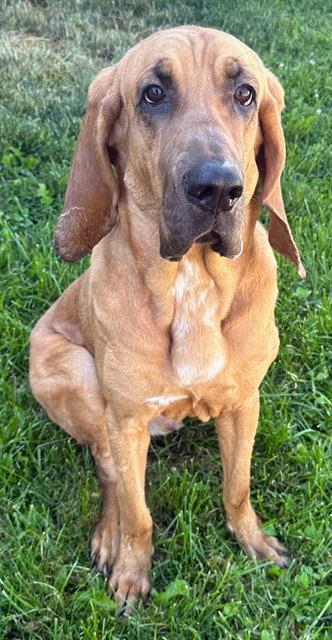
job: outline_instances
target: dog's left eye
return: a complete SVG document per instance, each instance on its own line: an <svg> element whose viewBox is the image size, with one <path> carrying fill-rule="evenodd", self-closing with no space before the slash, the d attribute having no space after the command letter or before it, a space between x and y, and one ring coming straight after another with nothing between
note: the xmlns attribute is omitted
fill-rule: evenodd
<svg viewBox="0 0 332 640"><path fill-rule="evenodd" d="M147 104L156 105L164 101L166 97L166 96L165 92L161 86L156 84L152 84L147 87L144 92L144 100Z"/></svg>
<svg viewBox="0 0 332 640"><path fill-rule="evenodd" d="M234 94L234 97L237 102L243 106L249 106L252 102L255 96L255 91L252 86L245 84L243 84L238 87L237 88Z"/></svg>

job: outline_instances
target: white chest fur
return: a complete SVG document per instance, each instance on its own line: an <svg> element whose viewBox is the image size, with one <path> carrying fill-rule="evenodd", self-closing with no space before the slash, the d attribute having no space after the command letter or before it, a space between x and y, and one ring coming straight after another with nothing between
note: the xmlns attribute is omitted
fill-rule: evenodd
<svg viewBox="0 0 332 640"><path fill-rule="evenodd" d="M181 386L186 387L207 382L217 376L223 369L225 365L225 351L220 326L218 297L215 283L204 268L192 257L185 256L179 266L179 271L173 289L175 312L172 324L172 344L171 355L173 368Z"/></svg>

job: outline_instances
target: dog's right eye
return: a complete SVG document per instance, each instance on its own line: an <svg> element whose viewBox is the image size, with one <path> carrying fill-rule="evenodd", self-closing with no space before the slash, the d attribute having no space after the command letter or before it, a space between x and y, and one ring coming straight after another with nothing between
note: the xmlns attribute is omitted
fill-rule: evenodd
<svg viewBox="0 0 332 640"><path fill-rule="evenodd" d="M147 87L144 92L143 97L145 102L150 105L155 105L159 104L164 101L166 97L166 93L165 92L161 86L156 84L152 84Z"/></svg>

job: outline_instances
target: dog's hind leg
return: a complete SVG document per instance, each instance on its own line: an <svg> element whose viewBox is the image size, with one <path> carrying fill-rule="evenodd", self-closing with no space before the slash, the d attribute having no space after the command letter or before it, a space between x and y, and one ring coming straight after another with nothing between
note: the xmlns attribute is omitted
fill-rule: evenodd
<svg viewBox="0 0 332 640"><path fill-rule="evenodd" d="M117 485L105 416L106 404L97 379L93 357L85 347L69 339L78 340L77 329L68 322L64 323L63 333L59 333L59 323L54 320L57 302L41 319L34 328L31 335L30 368L30 381L32 390L36 398L46 411L49 417L80 443L89 445L95 459L100 483L103 502L102 517L96 528L92 542L92 560L105 575L109 569L109 562L115 559L119 544L119 509L117 495Z"/></svg>

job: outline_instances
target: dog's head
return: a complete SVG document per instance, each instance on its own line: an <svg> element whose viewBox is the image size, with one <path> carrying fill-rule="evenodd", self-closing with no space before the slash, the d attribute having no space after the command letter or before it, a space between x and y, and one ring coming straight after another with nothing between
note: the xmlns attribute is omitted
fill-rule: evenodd
<svg viewBox="0 0 332 640"><path fill-rule="evenodd" d="M66 260L75 261L87 253L113 226L117 217L117 202L122 199L142 212L159 229L160 255L168 260L179 260L195 242L209 243L222 256L233 258L241 253L247 218L248 204L254 196L267 206L270 212L269 242L279 252L294 262L301 276L305 273L286 218L281 192L280 181L285 159L285 146L280 117L283 106L283 91L277 79L267 70L254 52L232 36L215 30L196 27L182 27L154 34L131 49L118 64L102 71L90 86L87 110L74 158L63 211L55 235L56 250Z"/></svg>

